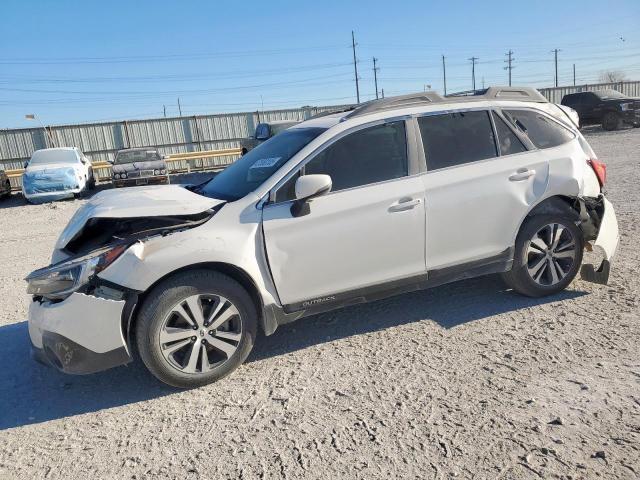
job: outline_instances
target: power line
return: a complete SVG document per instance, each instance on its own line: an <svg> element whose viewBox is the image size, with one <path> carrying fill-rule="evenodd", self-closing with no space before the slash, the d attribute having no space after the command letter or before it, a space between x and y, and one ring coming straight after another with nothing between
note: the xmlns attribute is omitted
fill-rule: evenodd
<svg viewBox="0 0 640 480"><path fill-rule="evenodd" d="M374 77L375 91L376 99L378 99L378 91L377 72L379 71L379 67L376 66L377 59L374 56L373 59L373 67Z"/></svg>
<svg viewBox="0 0 640 480"><path fill-rule="evenodd" d="M446 72L445 57L446 56L442 55L442 59L443 79L443 88L444 94L446 97L447 92L446 79Z"/></svg>
<svg viewBox="0 0 640 480"><path fill-rule="evenodd" d="M558 53L560 50L556 48L557 49L552 50L552 53L554 53L555 73L555 85L557 88L558 84Z"/></svg>
<svg viewBox="0 0 640 480"><path fill-rule="evenodd" d="M356 46L354 32L352 29L352 41L353 57L353 61L355 76L355 82L356 90L357 102L359 105L360 101L360 96L359 89L358 76L357 67L356 52L355 48Z"/></svg>
<svg viewBox="0 0 640 480"><path fill-rule="evenodd" d="M468 59L472 64L472 90L476 91L475 74L475 66L476 62L478 59L478 57L472 56L472 57Z"/></svg>
<svg viewBox="0 0 640 480"><path fill-rule="evenodd" d="M508 59L504 60L509 64L503 69L508 70L508 85L511 86L512 84L512 70L513 68L512 63L514 59L512 57L514 52L510 49L506 55L507 55Z"/></svg>

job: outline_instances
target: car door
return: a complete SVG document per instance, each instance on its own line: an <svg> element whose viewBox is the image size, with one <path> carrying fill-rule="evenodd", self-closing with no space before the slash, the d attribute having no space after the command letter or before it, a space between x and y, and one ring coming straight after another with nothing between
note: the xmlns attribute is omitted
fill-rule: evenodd
<svg viewBox="0 0 640 480"><path fill-rule="evenodd" d="M425 218L423 185L414 170L415 166L408 145L405 121L400 120L362 127L344 134L309 157L300 171L291 177L274 196L278 201L263 207L263 229L268 260L281 302L291 310L310 306L320 302L335 301L356 291L425 273ZM292 213L291 188L298 174L329 174L333 183L332 192L311 201L307 213L296 217Z"/></svg>
<svg viewBox="0 0 640 480"><path fill-rule="evenodd" d="M584 113L583 114L586 121L585 123L600 123L603 113L603 107L602 100L595 94L591 92L588 92L583 95L582 100L582 105L581 107Z"/></svg>
<svg viewBox="0 0 640 480"><path fill-rule="evenodd" d="M422 176L424 183L427 220L426 243L426 261L430 276L438 270L479 261L503 261L509 258L515 232L532 204L536 203L546 189L549 167L545 155L538 151L525 148L529 141L516 134L503 118L486 110L466 110L425 116L417 118L426 159L427 173Z"/></svg>

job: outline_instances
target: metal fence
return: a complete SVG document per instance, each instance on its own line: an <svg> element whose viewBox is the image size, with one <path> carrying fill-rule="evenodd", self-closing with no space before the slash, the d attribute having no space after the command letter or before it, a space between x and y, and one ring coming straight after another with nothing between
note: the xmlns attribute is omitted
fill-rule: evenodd
<svg viewBox="0 0 640 480"><path fill-rule="evenodd" d="M43 128L0 130L0 169L11 170L20 169L36 150L50 147L74 146L79 147L92 162L103 162L113 158L118 150L125 148L155 146L164 155L239 147L239 140L251 136L257 124L263 121L288 120L296 120L301 121L319 113L342 107L342 105L256 112L167 118L73 125L47 126ZM215 166L225 163L225 159L217 158Z"/></svg>

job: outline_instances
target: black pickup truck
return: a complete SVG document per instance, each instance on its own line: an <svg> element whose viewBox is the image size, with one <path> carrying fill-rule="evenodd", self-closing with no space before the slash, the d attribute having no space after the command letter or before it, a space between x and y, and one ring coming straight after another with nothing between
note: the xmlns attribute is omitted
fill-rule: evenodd
<svg viewBox="0 0 640 480"><path fill-rule="evenodd" d="M635 98L629 97L615 90L607 89L601 90L568 94L562 98L561 104L574 109L578 113L581 126L586 125L601 124L604 130L615 130L622 127L624 123L636 127L640 127L640 98Z"/></svg>

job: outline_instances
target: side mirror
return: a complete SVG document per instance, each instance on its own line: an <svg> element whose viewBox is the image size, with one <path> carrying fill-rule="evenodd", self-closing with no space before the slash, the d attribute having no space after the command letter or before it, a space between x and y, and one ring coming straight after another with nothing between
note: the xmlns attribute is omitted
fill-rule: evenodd
<svg viewBox="0 0 640 480"><path fill-rule="evenodd" d="M332 185L332 181L330 175L320 174L313 174L309 175L304 175L298 178L295 184L295 194L297 200L309 200L314 197L320 196L330 192Z"/></svg>
<svg viewBox="0 0 640 480"><path fill-rule="evenodd" d="M29 162L27 161L25 161L24 164L24 168L25 170L28 166Z"/></svg>
<svg viewBox="0 0 640 480"><path fill-rule="evenodd" d="M309 213L309 201L314 198L329 193L332 187L332 181L330 175L320 174L313 174L309 175L304 175L298 178L295 184L295 191L296 199L291 208L291 212L294 217L305 215Z"/></svg>

